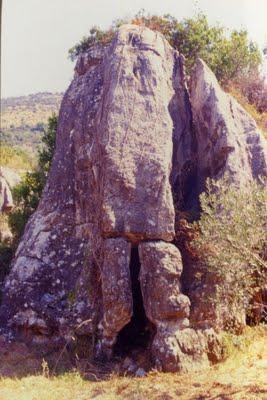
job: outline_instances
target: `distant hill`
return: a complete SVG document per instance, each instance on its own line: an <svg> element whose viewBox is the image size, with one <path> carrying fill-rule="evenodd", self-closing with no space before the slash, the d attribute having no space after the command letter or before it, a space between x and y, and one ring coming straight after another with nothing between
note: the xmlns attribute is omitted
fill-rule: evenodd
<svg viewBox="0 0 267 400"><path fill-rule="evenodd" d="M41 142L42 133L46 125L48 118L54 113L58 113L62 97L62 93L54 93L45 92L41 93L31 94L27 96L3 98L1 101L1 142L7 145L16 146L31 152L36 153L37 149Z"/></svg>
<svg viewBox="0 0 267 400"><path fill-rule="evenodd" d="M31 94L27 96L3 98L1 101L1 129L10 129L22 127L35 127L39 123L46 123L49 116L54 112L58 112L62 97L62 93L54 93L45 92L41 93Z"/></svg>

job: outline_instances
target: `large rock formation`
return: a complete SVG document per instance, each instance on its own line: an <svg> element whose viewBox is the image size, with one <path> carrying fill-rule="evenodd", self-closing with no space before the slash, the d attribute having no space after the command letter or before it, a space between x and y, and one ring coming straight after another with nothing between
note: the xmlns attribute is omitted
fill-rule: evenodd
<svg viewBox="0 0 267 400"><path fill-rule="evenodd" d="M183 265L180 252L173 243L175 232L175 211L188 210L198 206L198 195L203 190L206 177L218 178L228 172L235 182L244 182L266 173L267 146L251 117L228 95L221 90L213 74L201 59L197 62L188 93L183 56L170 47L162 35L143 27L127 25L120 28L111 44L105 47L93 47L79 57L75 70L75 76L63 99L60 112L56 149L48 181L38 208L28 223L14 260L12 270L6 281L1 312L2 327L29 329L33 334L53 335L67 335L71 328L81 335L97 336L96 356L110 356L127 330L136 332L138 320L142 320L140 335L150 331L147 347L152 340L151 352L155 365L166 370L183 370L202 367L218 356L216 338L212 329L212 321L199 329L192 325L190 314L190 298L184 294L181 279ZM203 304L193 304L195 310L205 308ZM190 286L188 293L194 295Z"/></svg>

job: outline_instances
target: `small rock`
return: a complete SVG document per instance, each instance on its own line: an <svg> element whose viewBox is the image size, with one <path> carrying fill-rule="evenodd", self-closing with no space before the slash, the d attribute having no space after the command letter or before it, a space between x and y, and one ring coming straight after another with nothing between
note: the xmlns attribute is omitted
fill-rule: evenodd
<svg viewBox="0 0 267 400"><path fill-rule="evenodd" d="M41 304L42 303L50 304L54 302L56 298L55 297L55 296L48 293L46 293L42 296L41 300Z"/></svg>
<svg viewBox="0 0 267 400"><path fill-rule="evenodd" d="M131 364L133 363L133 361L130 357L126 357L123 362L122 366L124 369L128 369Z"/></svg>
<svg viewBox="0 0 267 400"><path fill-rule="evenodd" d="M126 371L131 374L133 374L137 371L138 367L135 362L134 360L129 357L126 357L122 365L122 369Z"/></svg>
<svg viewBox="0 0 267 400"><path fill-rule="evenodd" d="M136 372L135 371L135 376L141 378L146 376L146 371L142 368L138 368Z"/></svg>

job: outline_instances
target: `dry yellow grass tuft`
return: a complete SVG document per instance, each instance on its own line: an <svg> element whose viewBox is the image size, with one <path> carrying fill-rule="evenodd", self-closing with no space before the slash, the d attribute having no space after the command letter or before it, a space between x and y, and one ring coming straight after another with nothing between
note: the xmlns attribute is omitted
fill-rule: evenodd
<svg viewBox="0 0 267 400"><path fill-rule="evenodd" d="M47 377L48 372L46 368L43 375L31 376L20 379L0 378L0 400L87 400L91 399L112 400L119 400L123 399L132 400L170 400L174 399L185 400L262 400L267 399L267 326L248 328L243 336L238 338L239 345L230 346L228 336L226 341L232 352L231 356L224 362L216 365L207 370L189 374L166 374L155 372L149 373L147 377L143 378L120 377L112 374L107 380L95 381L85 380L78 372L68 373L59 376Z"/></svg>

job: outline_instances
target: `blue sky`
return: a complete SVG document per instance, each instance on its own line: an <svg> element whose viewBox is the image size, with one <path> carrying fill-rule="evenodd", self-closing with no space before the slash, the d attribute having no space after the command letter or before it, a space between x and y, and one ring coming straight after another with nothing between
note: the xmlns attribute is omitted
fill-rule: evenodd
<svg viewBox="0 0 267 400"><path fill-rule="evenodd" d="M2 53L2 97L23 95L40 91L65 91L71 80L74 65L67 57L68 50L87 33L92 24L107 28L114 19L133 15L142 8L151 13L161 14L169 13L178 18L190 17L199 9L206 13L210 22L214 23L218 22L230 29L243 27L247 29L251 38L261 46L267 41L267 0L159 0L56 0L3 0Z"/></svg>

